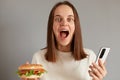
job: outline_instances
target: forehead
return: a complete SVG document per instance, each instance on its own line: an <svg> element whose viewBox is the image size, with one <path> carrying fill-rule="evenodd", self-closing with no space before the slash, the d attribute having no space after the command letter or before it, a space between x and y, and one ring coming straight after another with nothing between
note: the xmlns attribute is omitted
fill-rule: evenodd
<svg viewBox="0 0 120 80"><path fill-rule="evenodd" d="M54 16L58 15L63 16L74 15L73 12L72 8L67 5L61 5L59 6L55 9Z"/></svg>

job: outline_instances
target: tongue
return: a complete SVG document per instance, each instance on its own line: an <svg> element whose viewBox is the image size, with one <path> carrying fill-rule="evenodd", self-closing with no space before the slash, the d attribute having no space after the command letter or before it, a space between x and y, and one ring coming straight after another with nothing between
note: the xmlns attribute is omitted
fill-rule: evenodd
<svg viewBox="0 0 120 80"><path fill-rule="evenodd" d="M65 32L61 32L60 34L61 38L66 38L67 36L67 34Z"/></svg>

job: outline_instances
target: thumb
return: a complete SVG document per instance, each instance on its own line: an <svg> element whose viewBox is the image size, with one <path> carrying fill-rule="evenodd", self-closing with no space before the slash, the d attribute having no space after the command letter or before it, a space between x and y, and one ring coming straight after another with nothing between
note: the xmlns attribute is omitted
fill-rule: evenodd
<svg viewBox="0 0 120 80"><path fill-rule="evenodd" d="M26 64L30 64L28 60L26 63Z"/></svg>

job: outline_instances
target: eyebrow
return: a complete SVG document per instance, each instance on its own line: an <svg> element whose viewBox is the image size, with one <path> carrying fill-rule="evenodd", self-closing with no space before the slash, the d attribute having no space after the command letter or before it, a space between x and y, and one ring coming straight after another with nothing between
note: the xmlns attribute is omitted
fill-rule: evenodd
<svg viewBox="0 0 120 80"><path fill-rule="evenodd" d="M74 17L74 15L68 15L68 17ZM58 17L56 16L61 17L61 15L60 15L56 15L53 17Z"/></svg>

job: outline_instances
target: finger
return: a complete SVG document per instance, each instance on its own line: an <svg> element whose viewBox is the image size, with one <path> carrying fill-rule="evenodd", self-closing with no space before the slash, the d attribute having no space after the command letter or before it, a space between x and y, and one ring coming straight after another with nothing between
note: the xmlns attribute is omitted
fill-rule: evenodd
<svg viewBox="0 0 120 80"><path fill-rule="evenodd" d="M39 80L39 78L27 78L27 80Z"/></svg>
<svg viewBox="0 0 120 80"><path fill-rule="evenodd" d="M27 61L26 64L29 64L29 61Z"/></svg>
<svg viewBox="0 0 120 80"><path fill-rule="evenodd" d="M97 76L96 78L96 76L93 72L89 70L89 74L92 78L92 80L99 80Z"/></svg>
<svg viewBox="0 0 120 80"><path fill-rule="evenodd" d="M101 67L94 63L92 63L94 68L96 68L100 73L101 74L103 75L104 71Z"/></svg>
<svg viewBox="0 0 120 80"><path fill-rule="evenodd" d="M102 79L103 78L102 74L98 71L98 69L93 66L90 66L92 72L97 78Z"/></svg>
<svg viewBox="0 0 120 80"><path fill-rule="evenodd" d="M40 80L40 78L36 78L35 80Z"/></svg>
<svg viewBox="0 0 120 80"><path fill-rule="evenodd" d="M106 64L106 60L103 64L105 65Z"/></svg>
<svg viewBox="0 0 120 80"><path fill-rule="evenodd" d="M21 78L21 80L40 80L40 78Z"/></svg>
<svg viewBox="0 0 120 80"><path fill-rule="evenodd" d="M25 78L21 78L21 80L28 80Z"/></svg>
<svg viewBox="0 0 120 80"><path fill-rule="evenodd" d="M105 66L100 59L98 62L100 67L102 68L104 72L103 75L104 77L107 73L107 71Z"/></svg>
<svg viewBox="0 0 120 80"><path fill-rule="evenodd" d="M33 78L32 78L28 78L25 80L37 80Z"/></svg>
<svg viewBox="0 0 120 80"><path fill-rule="evenodd" d="M101 60L101 59L98 60L98 64L104 71L106 69L102 61Z"/></svg>

